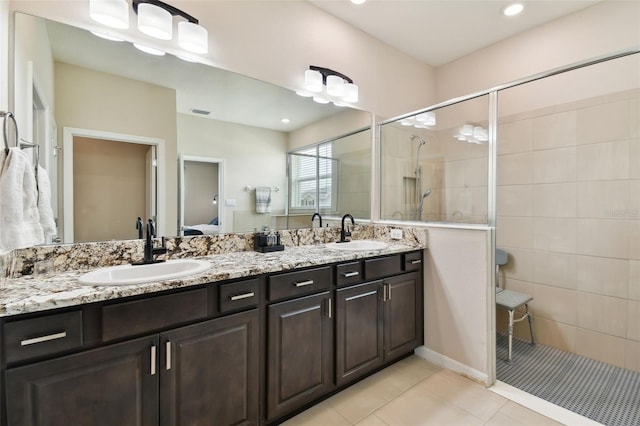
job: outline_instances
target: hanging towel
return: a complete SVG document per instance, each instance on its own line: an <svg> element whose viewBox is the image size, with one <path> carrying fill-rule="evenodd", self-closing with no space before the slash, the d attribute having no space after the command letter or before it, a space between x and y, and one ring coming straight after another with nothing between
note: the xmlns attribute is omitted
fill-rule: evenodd
<svg viewBox="0 0 640 426"><path fill-rule="evenodd" d="M48 236L55 236L57 233L56 225L52 208L51 195L51 185L47 170L42 167L43 166L38 165L37 179L38 185L38 201L37 203L41 226L42 226L45 238Z"/></svg>
<svg viewBox="0 0 640 426"><path fill-rule="evenodd" d="M0 173L0 252L33 246L44 242L44 235L40 220L37 204L37 189L34 170L28 157L21 149L15 147L10 149L7 155L3 150L0 159L2 166Z"/></svg>
<svg viewBox="0 0 640 426"><path fill-rule="evenodd" d="M271 187L256 187L255 191L256 201L256 213L260 213L262 214L271 212Z"/></svg>

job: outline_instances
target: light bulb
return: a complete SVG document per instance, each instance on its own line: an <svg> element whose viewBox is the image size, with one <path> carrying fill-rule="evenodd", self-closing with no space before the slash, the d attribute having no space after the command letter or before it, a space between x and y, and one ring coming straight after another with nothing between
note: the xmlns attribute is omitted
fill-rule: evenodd
<svg viewBox="0 0 640 426"><path fill-rule="evenodd" d="M323 86L322 74L318 71L309 69L305 71L305 88L307 92L317 93L322 92Z"/></svg>
<svg viewBox="0 0 640 426"><path fill-rule="evenodd" d="M178 23L178 43L180 47L190 52L200 54L206 54L208 51L208 33L206 28L194 23L186 21L182 21Z"/></svg>
<svg viewBox="0 0 640 426"><path fill-rule="evenodd" d="M149 3L140 3L138 6L138 29L142 32L152 37L164 40L169 40L172 38L173 22L171 13L162 8Z"/></svg>
<svg viewBox="0 0 640 426"><path fill-rule="evenodd" d="M124 0L90 0L89 6L90 10L90 17L95 21L113 28L124 29L129 28L129 4Z"/></svg>

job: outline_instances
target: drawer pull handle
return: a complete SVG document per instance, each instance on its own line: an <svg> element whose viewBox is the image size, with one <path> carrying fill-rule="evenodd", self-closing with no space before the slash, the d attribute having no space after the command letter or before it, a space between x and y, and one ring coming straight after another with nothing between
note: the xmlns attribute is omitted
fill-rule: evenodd
<svg viewBox="0 0 640 426"><path fill-rule="evenodd" d="M165 351L166 349L166 370L170 370L171 368L171 341L167 341L165 345L166 346Z"/></svg>
<svg viewBox="0 0 640 426"><path fill-rule="evenodd" d="M410 261L411 264L413 265L422 263L422 260L414 260Z"/></svg>
<svg viewBox="0 0 640 426"><path fill-rule="evenodd" d="M343 272L342 275L344 278L348 278L358 276L360 272L354 271L351 272Z"/></svg>
<svg viewBox="0 0 640 426"><path fill-rule="evenodd" d="M250 292L248 293L232 296L230 298L231 301L235 301L253 297L255 294L254 292Z"/></svg>
<svg viewBox="0 0 640 426"><path fill-rule="evenodd" d="M294 282L294 285L297 287L301 287L315 284L313 280L305 280L307 281Z"/></svg>
<svg viewBox="0 0 640 426"><path fill-rule="evenodd" d="M61 339L66 337L67 335L66 331L64 332L63 332L47 335L29 339L22 340L21 342L21 346L26 346L34 344L41 343L53 340Z"/></svg>
<svg viewBox="0 0 640 426"><path fill-rule="evenodd" d="M152 376L156 374L156 346L152 344L150 353L151 355L151 363L150 372Z"/></svg>

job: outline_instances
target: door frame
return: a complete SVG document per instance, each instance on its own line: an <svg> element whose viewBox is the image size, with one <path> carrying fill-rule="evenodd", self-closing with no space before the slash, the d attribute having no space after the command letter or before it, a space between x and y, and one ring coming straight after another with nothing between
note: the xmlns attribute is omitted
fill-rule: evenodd
<svg viewBox="0 0 640 426"><path fill-rule="evenodd" d="M157 154L156 163L157 171L156 184L157 190L156 207L156 227L158 235L166 235L166 185L165 162L165 140L157 138L78 128L64 127L63 132L63 221L64 225L63 234L63 243L74 243L74 193L73 170L73 149L75 137L83 137L116 142L121 142L145 145L152 145L156 147Z"/></svg>
<svg viewBox="0 0 640 426"><path fill-rule="evenodd" d="M224 195L224 181L225 159L221 158L213 157L190 155L180 154L178 158L179 195L178 218L178 236L184 236L185 191L185 178L184 174L185 166L185 162L194 162L218 164L218 219L219 233L224 233L225 220Z"/></svg>

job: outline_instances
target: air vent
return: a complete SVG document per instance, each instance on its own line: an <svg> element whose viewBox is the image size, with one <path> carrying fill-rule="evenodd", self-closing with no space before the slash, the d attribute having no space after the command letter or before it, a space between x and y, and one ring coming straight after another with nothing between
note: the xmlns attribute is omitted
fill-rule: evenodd
<svg viewBox="0 0 640 426"><path fill-rule="evenodd" d="M210 113L210 111L203 110L199 109L191 109L191 112L195 114L205 115L209 115Z"/></svg>

